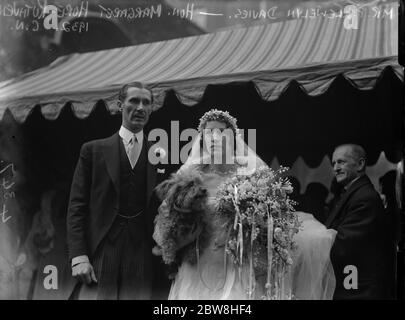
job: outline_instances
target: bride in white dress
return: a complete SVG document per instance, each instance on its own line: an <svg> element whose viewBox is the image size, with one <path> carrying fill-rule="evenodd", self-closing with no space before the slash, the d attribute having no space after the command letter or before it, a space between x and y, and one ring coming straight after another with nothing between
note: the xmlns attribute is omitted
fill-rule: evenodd
<svg viewBox="0 0 405 320"><path fill-rule="evenodd" d="M218 188L227 179L239 174L252 174L256 168L266 165L246 144L241 137L237 135L236 119L232 117L226 112L211 110L201 118L199 129L200 133L194 143L189 158L179 171L183 173L192 172L199 172L204 186L207 192L204 229L206 242L201 249L198 244L199 228L184 239L177 239L178 249L187 245L196 249L197 261L181 260L177 273L170 290L169 299L214 300L233 300L248 299L249 275L248 263L242 265L241 273L239 268L232 260L225 250L228 235L226 227L229 223L224 216L216 214L215 205L215 199ZM300 231L294 237L297 249L292 253L293 263L286 281L287 286L295 299L332 299L335 286L335 279L329 255L336 231L327 229L310 214L301 212L296 212L301 223ZM255 274L256 283L253 298L260 299L265 295L266 274ZM236 138L235 144L229 143L229 137L225 137L230 131L225 129L231 129ZM226 157L230 152L236 160L236 164L227 164ZM156 242L162 241L159 237L159 226L156 224L154 236ZM205 161L207 158L213 160L214 155L223 161Z"/></svg>

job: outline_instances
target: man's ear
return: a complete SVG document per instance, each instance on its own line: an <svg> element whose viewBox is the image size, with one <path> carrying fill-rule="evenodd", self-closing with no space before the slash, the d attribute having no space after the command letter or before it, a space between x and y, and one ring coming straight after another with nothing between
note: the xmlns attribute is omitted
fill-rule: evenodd
<svg viewBox="0 0 405 320"><path fill-rule="evenodd" d="M358 171L360 172L365 171L365 169L366 163L364 158L360 158L358 161L359 169Z"/></svg>
<svg viewBox="0 0 405 320"><path fill-rule="evenodd" d="M122 111L122 103L119 99L117 102L117 104L119 111Z"/></svg>

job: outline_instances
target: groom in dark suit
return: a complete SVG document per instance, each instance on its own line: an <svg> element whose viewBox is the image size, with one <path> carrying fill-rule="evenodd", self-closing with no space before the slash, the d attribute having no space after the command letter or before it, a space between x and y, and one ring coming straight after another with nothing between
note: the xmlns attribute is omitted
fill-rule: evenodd
<svg viewBox="0 0 405 320"><path fill-rule="evenodd" d="M77 299L151 299L153 270L152 259L152 243L153 215L148 209L152 192L156 184L157 167L148 162L148 152L150 145L143 133L143 129L152 111L153 96L151 91L139 83L131 83L120 89L118 105L122 113L122 125L119 132L108 138L85 143L82 147L72 183L67 219L69 256L73 277L79 280L71 297Z"/></svg>
<svg viewBox="0 0 405 320"><path fill-rule="evenodd" d="M393 259L386 248L387 238L393 230L386 229L386 220L382 200L365 173L366 165L366 154L362 146L351 144L338 146L334 151L332 161L335 177L342 191L326 221L326 227L337 230L337 235L331 251L331 258L336 278L336 287L333 299L383 299L390 298L387 294L388 275L386 266L389 259Z"/></svg>

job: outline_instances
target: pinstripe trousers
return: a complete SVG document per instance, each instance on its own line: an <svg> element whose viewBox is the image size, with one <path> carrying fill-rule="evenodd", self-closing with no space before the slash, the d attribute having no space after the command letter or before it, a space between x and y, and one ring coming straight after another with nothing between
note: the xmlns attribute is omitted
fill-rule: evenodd
<svg viewBox="0 0 405 320"><path fill-rule="evenodd" d="M92 263L98 282L87 285L83 284L78 290L76 294L77 299L82 300L143 300L151 298L151 278L150 274L152 269L150 257L151 250L145 237L134 239L134 232L130 232L129 223L133 223L126 221L120 221L114 224L112 228L97 249ZM143 224L139 224L141 229Z"/></svg>

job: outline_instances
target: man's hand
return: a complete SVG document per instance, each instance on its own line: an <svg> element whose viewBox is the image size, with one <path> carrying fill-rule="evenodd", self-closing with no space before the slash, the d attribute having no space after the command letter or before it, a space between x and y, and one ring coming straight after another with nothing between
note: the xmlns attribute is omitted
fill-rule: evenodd
<svg viewBox="0 0 405 320"><path fill-rule="evenodd" d="M77 279L81 282L86 284L90 284L93 280L96 284L98 282L97 281L94 270L92 266L89 262L82 262L72 267L72 276Z"/></svg>

